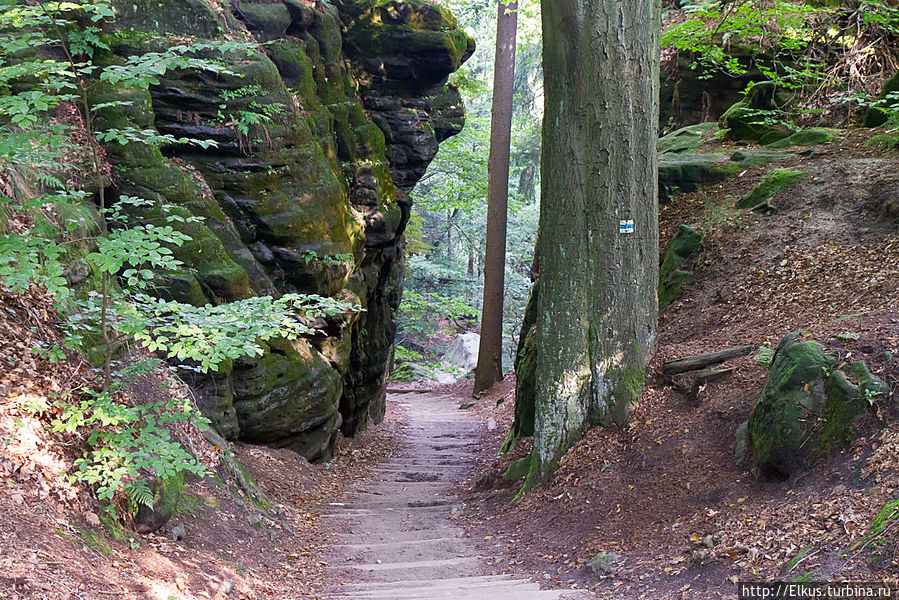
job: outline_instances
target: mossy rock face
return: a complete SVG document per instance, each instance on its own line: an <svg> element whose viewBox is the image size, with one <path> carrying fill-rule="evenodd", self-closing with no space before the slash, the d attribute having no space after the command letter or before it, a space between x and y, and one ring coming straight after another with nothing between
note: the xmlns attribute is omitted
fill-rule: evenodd
<svg viewBox="0 0 899 600"><path fill-rule="evenodd" d="M728 177L734 170L732 166L728 164L728 156L720 154L664 153L659 155L659 177L660 201L666 201L677 193L686 193L698 191L703 184L720 181Z"/></svg>
<svg viewBox="0 0 899 600"><path fill-rule="evenodd" d="M152 533L163 527L172 517L176 512L181 494L184 487L184 473L180 471L177 475L165 478L157 477L148 483L153 497L153 508L140 504L133 521L135 531L142 534Z"/></svg>
<svg viewBox="0 0 899 600"><path fill-rule="evenodd" d="M730 138L737 141L754 141L764 145L771 143L790 136L791 132L787 126L788 120L787 115L780 108L782 104L776 85L772 82L761 82L750 87L744 99L730 107L720 118L719 123L720 127L727 130Z"/></svg>
<svg viewBox="0 0 899 600"><path fill-rule="evenodd" d="M455 71L474 51L474 42L458 25L456 19L446 8L421 0L338 0L337 5L345 24L344 42L349 56L360 63L367 72L376 77L403 82L413 81L427 84L437 84L449 73Z"/></svg>
<svg viewBox="0 0 899 600"><path fill-rule="evenodd" d="M843 139L836 130L823 127L816 127L799 131L786 138L773 142L767 145L768 148L779 149L794 147L805 147L818 145Z"/></svg>
<svg viewBox="0 0 899 600"><path fill-rule="evenodd" d="M111 49L96 56L97 64L112 65L183 42L179 36L190 36L200 42L244 38L266 43L245 52L201 51L202 58L215 60L229 72L215 73L190 69L168 71L147 91L97 83L92 102L124 100L129 104L99 111L97 129L134 127L216 144L212 147L173 144L158 148L136 143L106 145L115 181L111 198L129 194L153 200L157 207L135 211L135 216L156 222L171 214L188 220L177 227L193 239L175 252L186 268L160 280L159 295L193 304L220 303L256 296L300 292L351 298L366 310L351 317L327 319L313 343L271 342L269 352L257 359L239 361L224 372L190 381L200 393L199 404L225 437L295 449L314 461L329 458L338 428L349 436L384 417L387 371L391 361L403 275L403 233L411 210L407 194L425 172L441 141L463 129L464 113L459 93L444 81L471 53L474 45L446 9L421 0L409 3L347 0L310 6L300 0L238 0L216 9L204 0L116 0L117 20L106 24L103 37Z"/></svg>
<svg viewBox="0 0 899 600"><path fill-rule="evenodd" d="M681 269L684 262L699 250L703 235L686 225L681 225L675 235L669 243L664 259L660 268L660 280L658 294L660 311L668 306L681 292L683 285L692 278L693 272Z"/></svg>
<svg viewBox="0 0 899 600"><path fill-rule="evenodd" d="M727 56L736 60L745 70L744 74L736 76L714 68L705 68L692 52L679 51L674 68L663 68L661 74L659 118L662 129L699 123L709 120L717 121L728 108L742 99L742 93L749 84L767 79L755 66L765 59L760 57L758 45L753 46L736 43L728 43Z"/></svg>
<svg viewBox="0 0 899 600"><path fill-rule="evenodd" d="M139 31L168 36L195 36L203 38L217 38L225 32L224 19L216 14L210 3L205 0L114 0L112 3L116 14L115 19L116 27L125 30L133 29Z"/></svg>
<svg viewBox="0 0 899 600"><path fill-rule="evenodd" d="M329 459L341 417L338 410L342 389L341 375L313 348L306 342L271 341L266 355L256 361L236 361L232 376L234 391L234 407L240 427L241 439L251 442L297 449L311 461Z"/></svg>
<svg viewBox="0 0 899 600"><path fill-rule="evenodd" d="M888 122L888 111L893 110L897 101L888 99L887 96L894 93L899 92L899 71L885 83L884 87L879 96L879 101L869 108L865 115L863 125L866 127L878 127Z"/></svg>
<svg viewBox="0 0 899 600"><path fill-rule="evenodd" d="M761 396L748 421L748 446L756 471L763 477L786 478L799 468L805 467L851 438L855 420L865 414L871 406L870 399L887 396L889 390L885 383L874 377L862 363L855 363L839 371L837 360L826 353L822 345L810 340L800 341L798 332L785 337L778 346Z"/></svg>
<svg viewBox="0 0 899 600"><path fill-rule="evenodd" d="M737 203L738 208L747 208L751 209L768 202L780 191L793 184L802 181L805 177L805 172L792 169L778 169L767 174L756 188L752 192Z"/></svg>
<svg viewBox="0 0 899 600"><path fill-rule="evenodd" d="M710 122L685 127L668 134L659 139L658 144L658 150L660 154L669 153L683 153L687 152L694 153L698 151L701 146L704 139L718 128L717 123Z"/></svg>
<svg viewBox="0 0 899 600"><path fill-rule="evenodd" d="M239 19L243 21L259 41L266 42L278 39L284 36L292 21L288 8L283 3L257 2L242 0L232 4L232 10Z"/></svg>

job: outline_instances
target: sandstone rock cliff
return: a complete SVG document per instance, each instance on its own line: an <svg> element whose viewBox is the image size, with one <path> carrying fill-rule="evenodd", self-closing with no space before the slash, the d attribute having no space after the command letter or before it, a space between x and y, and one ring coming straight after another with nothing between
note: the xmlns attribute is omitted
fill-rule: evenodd
<svg viewBox="0 0 899 600"><path fill-rule="evenodd" d="M473 43L448 11L424 1L340 0L332 4L300 0L232 0L221 5L203 0L120 0L106 40L112 51L98 60L114 63L165 50L175 43L233 40L261 43L253 51L207 52L222 63L226 73L182 69L168 72L148 92L116 84L98 88L91 101L120 103L98 113L98 129L133 127L218 143L213 149L181 144L156 148L136 143L106 147L113 169L112 194L141 196L157 203L142 216L151 218L161 209L205 220L181 226L194 240L176 252L191 268L169 276L160 294L194 304L219 303L251 296L298 292L335 296L359 303L366 311L321 324L324 334L305 341L271 343L260 359L235 361L213 377L195 377L202 408L225 437L295 449L313 461L329 458L339 429L350 436L383 417L385 406L385 378L392 355L395 311L400 300L403 275L403 233L411 209L407 194L425 171L440 142L463 128L464 113L459 93L445 81L473 53Z"/></svg>

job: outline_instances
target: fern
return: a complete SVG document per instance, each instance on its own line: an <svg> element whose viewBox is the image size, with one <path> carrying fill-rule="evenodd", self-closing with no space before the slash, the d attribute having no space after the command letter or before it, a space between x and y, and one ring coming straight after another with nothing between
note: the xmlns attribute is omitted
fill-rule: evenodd
<svg viewBox="0 0 899 600"><path fill-rule="evenodd" d="M148 484L145 480L136 479L126 483L125 490L129 512L134 516L138 511L140 506L142 505L152 509L154 505L154 498Z"/></svg>

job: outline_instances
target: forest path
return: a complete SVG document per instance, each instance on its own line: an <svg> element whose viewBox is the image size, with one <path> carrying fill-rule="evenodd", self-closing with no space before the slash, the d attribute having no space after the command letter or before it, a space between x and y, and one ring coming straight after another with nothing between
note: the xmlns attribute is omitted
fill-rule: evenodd
<svg viewBox="0 0 899 600"><path fill-rule="evenodd" d="M584 596L570 590L541 590L536 577L519 574L484 575L482 565L486 562L462 527L452 519L462 510L454 492L456 485L470 465L484 425L472 415L458 409L458 399L423 392L390 396L388 402L397 403L408 416L406 425L399 435L399 446L395 455L374 469L374 477L356 490L351 499L324 516L334 527L337 542L328 561L336 569L345 570L344 580L352 581L326 597L336 599L406 600L440 598L468 600L576 600Z"/></svg>

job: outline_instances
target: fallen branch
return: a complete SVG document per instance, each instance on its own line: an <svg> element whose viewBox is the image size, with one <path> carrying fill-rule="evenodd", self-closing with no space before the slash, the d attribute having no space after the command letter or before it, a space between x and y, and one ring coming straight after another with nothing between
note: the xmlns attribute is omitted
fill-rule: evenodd
<svg viewBox="0 0 899 600"><path fill-rule="evenodd" d="M664 363L662 367L662 373L665 375L671 375L703 369L712 365L720 363L732 358L745 356L757 350L758 346L752 345L737 348L733 348L706 354L698 355L677 359Z"/></svg>

